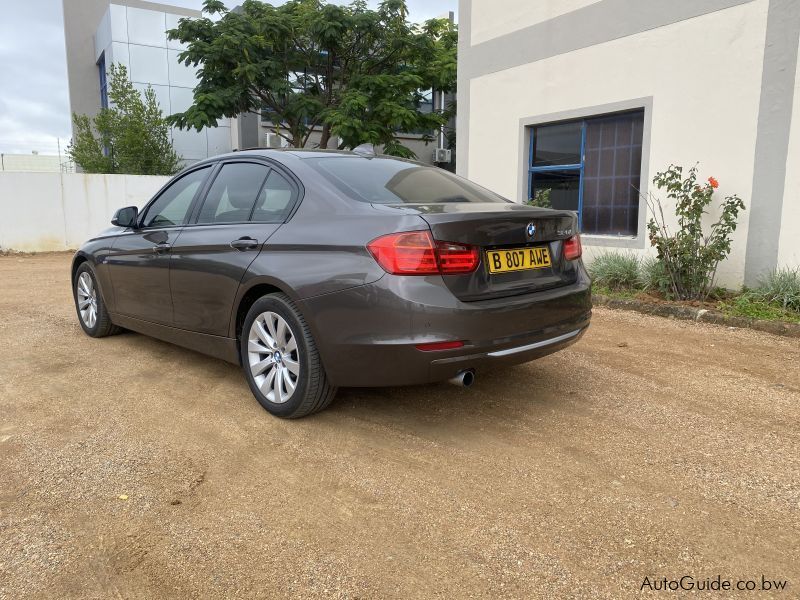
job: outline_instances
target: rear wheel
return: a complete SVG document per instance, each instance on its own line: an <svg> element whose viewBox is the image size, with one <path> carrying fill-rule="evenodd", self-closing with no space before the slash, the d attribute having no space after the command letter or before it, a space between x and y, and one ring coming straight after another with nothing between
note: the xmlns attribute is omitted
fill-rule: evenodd
<svg viewBox="0 0 800 600"><path fill-rule="evenodd" d="M85 333L92 337L105 337L117 333L121 330L112 323L101 293L94 273L90 265L85 262L79 266L75 276L73 288L74 296L79 322Z"/></svg>
<svg viewBox="0 0 800 600"><path fill-rule="evenodd" d="M314 341L307 324L291 299L282 294L270 294L256 301L248 312L242 331L240 346L241 359L246 378L253 394L265 409L276 416L287 418L299 418L323 409L331 402L336 391L328 382Z"/></svg>

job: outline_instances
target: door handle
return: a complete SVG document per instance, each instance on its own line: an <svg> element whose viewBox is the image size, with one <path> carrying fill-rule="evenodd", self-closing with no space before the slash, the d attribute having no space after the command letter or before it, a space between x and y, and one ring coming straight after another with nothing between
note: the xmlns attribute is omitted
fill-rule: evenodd
<svg viewBox="0 0 800 600"><path fill-rule="evenodd" d="M160 254L165 253L169 251L171 247L171 244L164 242L157 244L153 246L153 253Z"/></svg>
<svg viewBox="0 0 800 600"><path fill-rule="evenodd" d="M257 248L258 244L258 240L251 237L244 236L238 239L234 240L230 242L230 246L233 248L241 251L253 249Z"/></svg>

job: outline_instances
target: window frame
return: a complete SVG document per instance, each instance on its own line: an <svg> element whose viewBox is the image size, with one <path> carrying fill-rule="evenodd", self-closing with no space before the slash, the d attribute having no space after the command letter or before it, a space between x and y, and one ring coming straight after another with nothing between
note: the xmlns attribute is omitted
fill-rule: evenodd
<svg viewBox="0 0 800 600"><path fill-rule="evenodd" d="M192 167L177 175L165 184L151 199L142 209L137 219L137 230L148 230L167 229L180 227L184 227L190 223L193 217L199 197L205 193L210 178L213 174L215 169L215 163L203 163ZM165 225L151 225L145 226L144 223L148 213L154 204L172 187L182 179L198 171L207 169L209 170L205 177L196 191L190 202L187 212L186 222L181 224Z"/></svg>
<svg viewBox="0 0 800 600"><path fill-rule="evenodd" d="M519 203L525 204L529 198L529 169L530 165L529 147L533 127L561 122L582 120L594 117L612 116L616 113L630 112L636 110L643 110L642 152L640 174L640 194L637 229L637 235L631 236L581 233L587 246L632 249L644 249L647 243L646 226L648 211L646 200L648 194L650 178L649 174L653 109L653 96L642 96L598 105L586 106L555 112L523 116L518 119L519 134L518 143L518 167L523 175L517 179L517 198Z"/></svg>
<svg viewBox="0 0 800 600"><path fill-rule="evenodd" d="M199 222L202 211L209 194L216 180L220 175L226 165L237 164L254 164L265 168L265 174L253 201L254 206L258 198L272 170L271 166L261 161L236 158L238 159L220 161L217 167L212 174L201 199L198 201L197 205L193 210L188 224L201 226L214 225L233 224L252 223L250 219L245 221L205 222ZM250 214L252 215L253 209L251 208Z"/></svg>
<svg viewBox="0 0 800 600"><path fill-rule="evenodd" d="M282 224L288 221L293 215L300 203L304 194L304 189L295 175L271 160L256 156L237 156L218 161L202 189L201 197L195 199L196 204L192 207L190 217L185 226L190 227L202 227L228 225L255 224ZM260 221L249 220L241 221L201 223L197 222L208 193L225 164L249 162L267 167L267 172L258 191L257 198L261 192L272 171L276 171L286 179L292 188L293 194L291 201L280 220Z"/></svg>
<svg viewBox="0 0 800 600"><path fill-rule="evenodd" d="M533 184L536 173L541 173L561 171L577 172L579 177L577 217L579 230L583 233L583 215L584 187L586 156L586 144L587 126L590 121L601 120L607 118L622 117L628 114L632 115L641 113L644 120L644 108L619 111L615 113L591 115L582 118L549 123L541 123L530 127L528 159L528 199L532 198ZM559 165L533 166L536 135L535 128L571 123L580 122L580 148L579 153L580 163ZM638 237L640 234L638 221L635 234L607 234L587 233L587 235L596 235L613 238L617 237L622 238ZM642 143L641 153L644 154L644 147ZM644 142L644 130L641 137ZM640 183L641 181L641 168L640 170Z"/></svg>
<svg viewBox="0 0 800 600"><path fill-rule="evenodd" d="M261 224L284 224L293 213L298 203L299 193L299 189L293 178L288 176L287 173L268 164L269 169L266 176L258 192L256 199L260 196L273 172L278 174L288 183L291 188L292 195L290 200L283 211L281 220L272 220L268 221L260 220L254 220L255 204L251 212L248 223Z"/></svg>
<svg viewBox="0 0 800 600"><path fill-rule="evenodd" d="M534 130L537 127L566 123L570 122L569 120L555 123L544 123L536 125L530 127L530 134L528 166L528 199L532 198L531 194L533 190L533 180L536 173L542 172L565 171L577 171L579 175L578 204L577 216L578 220L578 227L582 232L583 192L583 186L585 162L586 118L580 120L581 124L580 164L533 166L535 137Z"/></svg>
<svg viewBox="0 0 800 600"><path fill-rule="evenodd" d="M106 69L105 53L102 52L97 62L100 90L100 97L101 109L105 109L108 108L108 85Z"/></svg>

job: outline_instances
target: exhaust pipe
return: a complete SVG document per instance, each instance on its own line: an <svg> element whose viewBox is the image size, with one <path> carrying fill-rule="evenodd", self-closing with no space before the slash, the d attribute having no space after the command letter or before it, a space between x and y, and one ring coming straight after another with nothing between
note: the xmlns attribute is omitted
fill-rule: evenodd
<svg viewBox="0 0 800 600"><path fill-rule="evenodd" d="M471 369L467 369L460 372L455 376L447 381L452 384L462 387L467 387L471 386L474 382L475 378L475 372Z"/></svg>

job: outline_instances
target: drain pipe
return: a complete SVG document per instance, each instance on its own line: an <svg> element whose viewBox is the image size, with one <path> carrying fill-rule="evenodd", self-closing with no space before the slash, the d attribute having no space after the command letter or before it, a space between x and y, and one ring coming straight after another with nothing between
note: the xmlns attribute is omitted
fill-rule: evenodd
<svg viewBox="0 0 800 600"><path fill-rule="evenodd" d="M439 131L438 148L443 149L445 148L445 137L444 133L445 129L445 124L440 124ZM443 113L445 109L444 104L445 98L445 94L442 90L439 94L439 103L438 112Z"/></svg>

